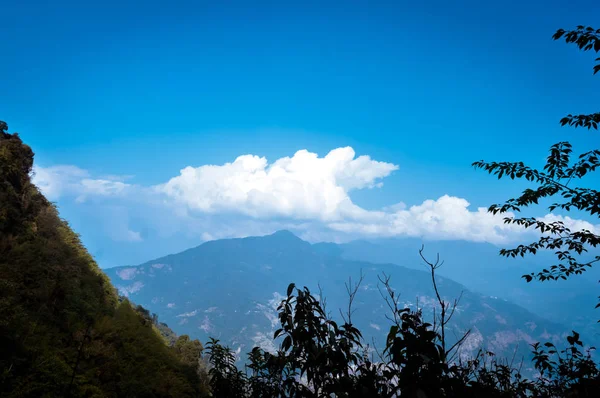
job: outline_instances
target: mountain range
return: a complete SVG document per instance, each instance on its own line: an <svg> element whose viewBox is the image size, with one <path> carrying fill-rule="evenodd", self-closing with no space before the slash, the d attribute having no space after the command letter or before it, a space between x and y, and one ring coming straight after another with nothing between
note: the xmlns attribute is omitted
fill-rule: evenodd
<svg viewBox="0 0 600 398"><path fill-rule="evenodd" d="M278 327L277 307L290 283L307 287L315 293L323 293L328 311L335 318L340 318L338 310L347 307L348 297L346 285L351 277L354 282L364 275L354 305L353 323L362 331L366 341L376 348L382 346L389 329L389 322L386 317L391 314L381 294L378 276L390 275L392 288L401 295L400 305L407 307L420 307L430 318L436 303L430 274L417 259L420 242L413 240L384 241L377 243L362 241L345 244L323 243L312 244L302 240L289 231L280 231L267 236L217 240L204 243L194 248L134 266L117 267L104 270L120 293L155 313L179 334L187 334L202 341L215 337L235 350L242 360L254 345L273 351L278 343L271 338ZM451 242L433 242L426 245L425 254L435 258L437 249L448 257L438 276L438 287L444 299L450 301L461 296L460 302L447 334L450 344L468 330L472 332L461 350L461 357L474 356L479 349L485 349L505 358L529 358L531 342L546 341L560 343L566 333L570 332L572 320L562 322L535 313L507 298L521 298L522 303L527 303L533 295L525 293L530 286L517 287L519 275L515 276L511 291L506 290L508 280L499 269L497 251L491 256L494 247L464 243L472 247L468 253ZM582 332L585 343L594 337ZM465 284L479 285L479 289L471 289ZM461 262L447 260L454 257L461 258ZM517 270L509 266L507 275ZM479 259L480 265L474 264L472 259ZM457 282L448 276L456 276Z"/></svg>
<svg viewBox="0 0 600 398"><path fill-rule="evenodd" d="M539 271L557 262L554 254L547 251L539 251L535 256L508 258L499 255L500 247L488 243L461 241L424 241L414 238L362 240L338 245L323 243L317 245L328 246L344 259L384 263L393 263L416 269L424 269L417 250L424 245L427 252L434 254L439 253L445 264L438 270L438 274L449 278L464 285L470 290L486 295L500 297L519 305L545 318L597 337L599 332L597 324L600 314L594 307L597 303L598 281L600 277L600 269L592 268L580 275L574 275L566 280L527 283L521 276L528 273ZM597 250L589 253L590 257L597 254Z"/></svg>

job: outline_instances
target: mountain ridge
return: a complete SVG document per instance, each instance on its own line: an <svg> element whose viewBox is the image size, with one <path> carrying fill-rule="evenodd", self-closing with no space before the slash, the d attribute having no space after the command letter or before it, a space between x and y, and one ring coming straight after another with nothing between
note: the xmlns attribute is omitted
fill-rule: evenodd
<svg viewBox="0 0 600 398"><path fill-rule="evenodd" d="M402 265L373 263L360 260L348 260L332 254L333 244L309 244L287 231L260 237L249 237L207 242L194 248L193 252L185 251L146 262L135 267L118 267L105 270L121 293L149 308L181 332L205 340L209 337L217 337L233 347L240 353L246 352L253 346L269 347L277 318L276 307L284 293L283 289L291 282L316 290L321 285L329 306L335 310L344 306L346 297L345 284L349 277L358 278L361 272L366 276L356 300L357 323L367 336L383 340L385 332L385 308L377 288L377 275L384 272L392 276L391 283L403 296L403 305L413 306L417 303L430 313L435 303L430 276L427 272ZM445 299L450 301L464 292L452 332L459 334L470 328L475 331L468 343L470 355L480 348L489 347L499 355L512 355L516 345L521 355L528 355L529 344L544 337L558 343L569 330L565 326L545 319L509 301L476 293L447 277L438 276L438 286Z"/></svg>

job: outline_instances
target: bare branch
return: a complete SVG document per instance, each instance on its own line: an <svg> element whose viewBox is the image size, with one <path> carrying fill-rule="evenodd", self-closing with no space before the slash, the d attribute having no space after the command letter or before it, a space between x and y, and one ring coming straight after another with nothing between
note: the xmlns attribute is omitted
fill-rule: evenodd
<svg viewBox="0 0 600 398"><path fill-rule="evenodd" d="M351 320L352 318L352 314L356 311L352 307L354 301L357 293L361 285L364 280L364 275L361 268L360 274L360 278L356 284L352 285L352 279L350 276L348 283L345 283L346 290L349 297L348 303L348 307L345 316L341 309L339 309L340 313L344 322L348 324L352 324Z"/></svg>
<svg viewBox="0 0 600 398"><path fill-rule="evenodd" d="M440 257L438 252L435 263L428 261L423 254L424 250L424 246L423 244L419 252L420 256L425 263L429 266L431 274L432 283L436 297L441 308L440 320L441 342L442 348L445 354L446 352L445 330L446 320L446 313L447 307L446 302L442 299L437 286L437 282L435 276L435 271L444 264L440 261Z"/></svg>
<svg viewBox="0 0 600 398"><path fill-rule="evenodd" d="M391 287L389 282L391 277L382 272L382 276L378 275L378 280L385 288L387 295L383 292L378 282L377 286L380 294L388 306L391 311L393 315L393 319L386 314L386 318L395 324L400 324L400 320L398 315L399 311L398 305L400 296L396 296L395 292Z"/></svg>
<svg viewBox="0 0 600 398"><path fill-rule="evenodd" d="M427 259L424 254L424 246L423 244L419 252L420 256L429 268L430 270L432 283L437 300L440 306L440 313L439 317L436 316L436 312L434 307L434 332L439 328L442 348L445 357L444 360L447 360L449 355L457 348L461 346L469 335L471 331L469 330L454 344L448 349L446 349L446 326L450 321L454 315L460 301L462 299L463 291L461 291L460 296L454 300L452 306L444 300L442 298L438 288L435 272L438 269L445 263L440 260L439 252L436 256L436 260L434 263L428 260ZM458 350L451 356L450 360L453 360Z"/></svg>
<svg viewBox="0 0 600 398"><path fill-rule="evenodd" d="M327 319L331 319L331 313L328 313L327 310L327 306L326 308L327 302L326 298L324 295L323 289L320 283L318 283L317 286L318 286L320 303L322 308L323 312L326 315Z"/></svg>
<svg viewBox="0 0 600 398"><path fill-rule="evenodd" d="M466 339L467 339L471 332L471 330L470 329L465 332L465 333L459 340L452 345L446 353L446 356L456 349L456 350L452 355L449 360L449 362L453 362L452 361L458 353L460 348Z"/></svg>
<svg viewBox="0 0 600 398"><path fill-rule="evenodd" d="M384 358L382 353L377 349L377 345L376 347L374 336L373 338L372 336L373 348L377 355L379 359L382 363L385 362L386 362Z"/></svg>

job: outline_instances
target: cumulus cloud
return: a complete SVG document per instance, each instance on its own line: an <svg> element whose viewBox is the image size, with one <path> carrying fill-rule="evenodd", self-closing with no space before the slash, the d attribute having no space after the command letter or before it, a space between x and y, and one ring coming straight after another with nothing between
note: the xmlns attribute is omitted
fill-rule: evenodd
<svg viewBox="0 0 600 398"><path fill-rule="evenodd" d="M445 195L436 200L426 200L421 204L405 208L405 206L394 206L385 211L368 213L373 219L360 222L345 222L333 223L329 226L336 230L376 236L405 236L422 237L436 239L461 239L475 241L485 241L493 243L500 243L515 237L515 234L522 233L523 229L517 226L504 224L502 218L510 214L495 216L487 212L486 208L479 208L473 211L469 210L470 204L466 199Z"/></svg>
<svg viewBox="0 0 600 398"><path fill-rule="evenodd" d="M321 159L317 154L302 150L297 152L291 157L284 157L269 165L266 158L252 155L242 155L233 162L219 166L209 165L197 167L187 167L166 183L156 187L157 190L193 209L208 213L235 211L257 218L273 216L280 216L298 219L340 220L363 211L352 203L348 194L352 190L381 186L380 179L387 176L399 167L390 163L375 161L366 156L355 157L355 152L351 147L334 149Z"/></svg>
<svg viewBox="0 0 600 398"><path fill-rule="evenodd" d="M98 198L94 205L102 206L102 200L112 202L107 207L118 205L119 211L110 223L116 241L142 241L142 235L128 226L129 215L134 214L163 234L181 232L204 240L266 234L278 229L291 229L309 240L339 240L367 236L376 237L409 236L433 239L458 239L496 243L503 243L516 240L532 232L515 225L503 224L503 215L492 215L484 208L473 209L466 199L447 195L410 206L401 202L376 210L367 210L353 203L351 193L356 190L382 187L382 180L398 169L397 165L372 159L368 156L357 156L351 147L336 148L321 157L304 149L270 163L266 158L254 155L241 155L232 162L219 165L188 166L164 183L153 186L142 186L124 182L128 179L116 176L92 177L89 172L73 166L36 167L34 181L52 201L67 195L79 203ZM598 233L600 226L581 220L550 214L543 217L543 221L561 221L574 230L586 229Z"/></svg>

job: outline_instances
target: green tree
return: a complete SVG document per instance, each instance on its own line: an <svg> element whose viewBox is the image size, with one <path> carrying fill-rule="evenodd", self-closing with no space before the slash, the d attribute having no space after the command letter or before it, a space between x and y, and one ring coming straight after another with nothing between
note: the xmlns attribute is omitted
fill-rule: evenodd
<svg viewBox="0 0 600 398"><path fill-rule="evenodd" d="M165 325L157 326L157 318L141 307L134 308L127 300L119 300L114 288L66 222L60 218L56 207L45 198L30 180L34 153L16 134L9 134L6 123L0 123L0 397L203 397L202 380L198 370L198 357L202 347L198 341L188 341L180 345L181 353L166 344L167 337L175 334Z"/></svg>
<svg viewBox="0 0 600 398"><path fill-rule="evenodd" d="M597 170L600 165L600 149L593 149L584 153L573 159L571 143L565 141L552 145L544 167L540 171L521 162L491 162L479 161L472 164L477 169L482 169L500 178L523 179L535 183L537 187L527 189L519 196L489 207L488 211L494 214L520 211L543 200L553 200L548 208L551 212L557 210L565 212L577 210L596 219L600 216L600 194L598 190L575 184L585 176ZM532 243L509 249L502 249L499 254L509 257L523 256L536 253L541 250L553 250L558 261L541 271L522 276L529 282L535 279L541 281L565 279L574 274L580 274L600 260L600 256L588 254L589 248L596 248L600 243L600 235L590 230L571 231L562 221L549 222L535 217L524 217L506 216L503 221L508 224L514 224L539 230L541 237ZM596 30L590 27L579 26L574 30L567 31L560 28L553 36L554 41L564 38L567 43L575 44L582 51L600 52L600 29ZM591 130L597 130L600 119L600 112L590 114L568 115L559 121L562 126L582 127ZM600 69L600 58L596 58L597 63L593 70L595 75Z"/></svg>

